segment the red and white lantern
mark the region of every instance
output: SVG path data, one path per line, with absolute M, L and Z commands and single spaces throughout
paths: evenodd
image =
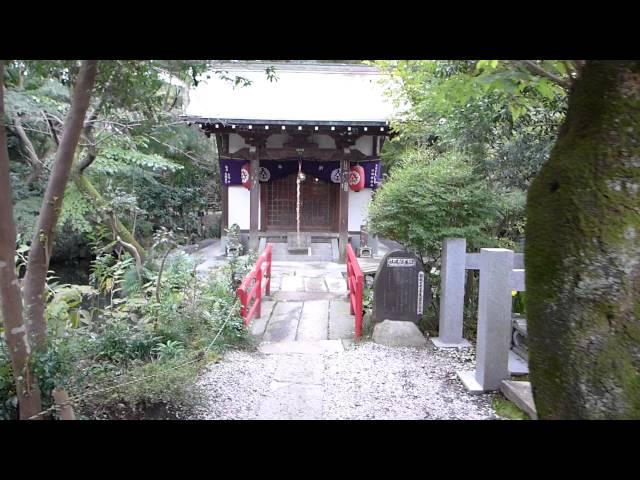
M 249 189 L 251 188 L 250 169 L 250 163 L 248 162 L 241 167 L 241 178 L 242 184 L 245 188 Z
M 359 165 L 355 165 L 350 168 L 349 181 L 349 185 L 352 191 L 358 192 L 363 189 L 365 185 L 365 172 L 363 167 Z

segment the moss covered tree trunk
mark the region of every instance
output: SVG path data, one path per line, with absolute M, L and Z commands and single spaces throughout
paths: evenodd
M 544 166 L 529 190 L 527 207 L 526 270 L 530 359 L 530 376 L 539 417 L 543 419 L 640 419 L 640 61 L 589 61 L 570 95 L 567 116 L 549 160 Z
M 73 172 L 73 180 L 77 188 L 83 193 L 88 196 L 101 211 L 105 219 L 105 225 L 110 226 L 112 219 L 115 223 L 113 226 L 117 234 L 127 243 L 135 247 L 143 262 L 146 256 L 146 251 L 123 224 L 113 215 L 106 213 L 109 209 L 108 204 L 86 176 L 78 171 Z

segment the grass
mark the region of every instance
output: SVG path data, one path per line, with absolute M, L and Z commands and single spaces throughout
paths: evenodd
M 531 418 L 529 416 L 512 402 L 501 395 L 497 395 L 492 402 L 492 406 L 498 416 L 513 420 L 528 420 Z

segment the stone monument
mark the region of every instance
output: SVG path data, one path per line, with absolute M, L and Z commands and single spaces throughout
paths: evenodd
M 404 251 L 393 251 L 385 255 L 378 268 L 374 283 L 374 302 L 373 321 L 377 323 L 385 320 L 408 321 L 417 324 L 431 302 L 432 296 L 429 279 L 425 272 L 423 263 L 419 257 L 412 253 Z

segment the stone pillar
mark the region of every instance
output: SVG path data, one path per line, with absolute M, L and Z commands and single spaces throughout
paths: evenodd
M 476 368 L 474 372 L 459 372 L 458 374 L 464 385 L 470 393 L 479 393 L 499 389 L 502 381 L 510 378 L 509 365 L 509 355 L 512 327 L 511 323 L 512 287 L 513 251 L 499 248 L 483 248 L 480 254 L 480 278 L 476 356 Z
M 470 343 L 463 338 L 464 301 L 465 285 L 466 240 L 462 238 L 446 238 L 443 243 L 441 275 L 441 287 L 439 321 L 439 336 L 431 339 L 432 343 L 438 348 L 456 348 L 469 347 Z

